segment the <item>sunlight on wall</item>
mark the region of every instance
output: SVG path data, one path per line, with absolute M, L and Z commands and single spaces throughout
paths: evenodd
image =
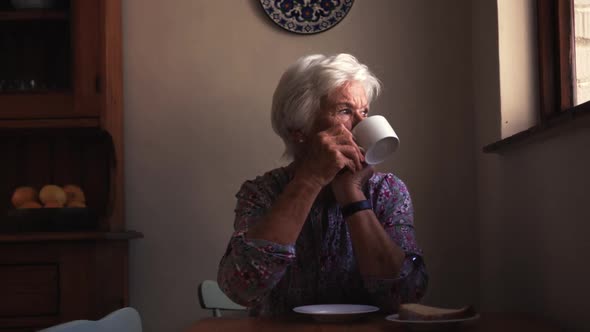
M 539 105 L 538 99 L 537 84 L 530 84 L 538 81 L 538 63 L 536 55 L 536 25 L 534 21 L 535 1 L 531 0 L 514 1 L 510 0 L 498 0 L 498 25 L 501 105 L 501 138 L 505 138 L 527 129 L 537 124 L 537 112 Z

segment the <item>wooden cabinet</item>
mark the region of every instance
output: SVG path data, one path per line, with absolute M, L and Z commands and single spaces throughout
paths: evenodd
M 15 9 L 6 1 L 0 1 L 0 287 L 0 331 L 32 331 L 61 322 L 77 319 L 97 319 L 118 308 L 128 305 L 127 254 L 129 240 L 141 237 L 140 233 L 126 229 L 124 218 L 124 191 L 121 6 L 121 0 L 54 0 L 55 6 L 48 9 Z M 12 192 L 17 186 L 26 185 L 38 188 L 46 184 L 64 185 L 70 183 L 79 184 L 85 190 L 88 209 L 96 212 L 97 222 L 92 228 L 82 231 L 50 230 L 8 231 L 1 227 L 7 216 L 14 209 L 9 202 Z
M 133 232 L 113 233 L 88 232 L 82 233 L 24 234 L 0 234 L 0 293 L 2 297 L 0 304 L 0 330 L 10 329 L 16 331 L 33 331 L 62 322 L 78 319 L 97 319 L 128 304 L 127 290 L 128 240 L 139 235 Z
M 62 5 L 52 9 L 3 10 L 0 14 L 0 89 L 0 119 L 19 119 L 98 118 L 100 114 L 101 91 L 105 73 L 101 65 L 104 61 L 103 38 L 101 38 L 101 11 L 101 1 L 64 1 Z

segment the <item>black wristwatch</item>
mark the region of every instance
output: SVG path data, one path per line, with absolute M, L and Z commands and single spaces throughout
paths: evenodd
M 359 211 L 370 209 L 372 209 L 372 205 L 369 199 L 366 200 L 359 201 L 351 203 L 350 203 L 341 208 L 342 214 L 344 219 L 348 218 L 350 216 Z

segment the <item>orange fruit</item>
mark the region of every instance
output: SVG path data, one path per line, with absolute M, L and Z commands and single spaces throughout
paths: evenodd
M 17 208 L 21 205 L 28 202 L 36 202 L 38 197 L 37 190 L 31 187 L 25 186 L 20 187 L 16 188 L 12 196 L 11 201 L 13 205 Z
M 62 206 L 66 203 L 67 199 L 66 194 L 62 188 L 56 185 L 45 185 L 41 190 L 39 194 L 39 198 L 44 205 L 51 201 L 58 202 Z
M 85 208 L 86 206 L 87 205 L 83 202 L 79 201 L 70 201 L 72 202 L 68 202 L 66 206 L 70 208 Z
M 74 202 L 72 201 L 84 202 L 86 201 L 84 192 L 82 190 L 79 186 L 71 184 L 70 184 L 63 186 L 63 189 L 66 194 L 67 198 L 67 202 Z
M 44 208 L 62 208 L 64 206 L 61 202 L 53 200 L 50 200 L 46 202 L 45 201 Z
M 42 207 L 41 204 L 35 201 L 28 201 L 18 206 L 18 209 L 25 209 L 40 208 Z

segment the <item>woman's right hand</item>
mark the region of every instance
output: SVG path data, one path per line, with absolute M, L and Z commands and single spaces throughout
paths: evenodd
M 341 170 L 346 168 L 352 172 L 361 171 L 363 168 L 364 156 L 357 144 L 355 142 L 352 134 L 343 124 L 339 124 L 309 137 L 307 144 L 306 151 L 301 162 L 296 170 L 296 174 L 299 174 L 306 179 L 315 182 L 322 187 L 328 185 Z

